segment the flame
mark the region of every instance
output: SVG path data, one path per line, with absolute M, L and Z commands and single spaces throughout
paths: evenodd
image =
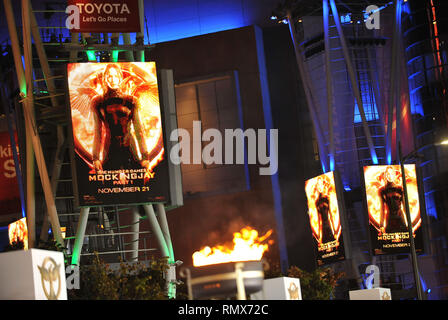
M 393 182 L 396 186 L 402 187 L 402 177 L 400 165 L 390 165 L 388 166 L 370 166 L 364 167 L 364 175 L 366 190 L 367 205 L 368 209 L 370 223 L 379 231 L 386 226 L 381 226 L 381 216 L 383 213 L 383 203 L 380 195 L 380 191 L 386 184 L 389 181 Z M 415 166 L 414 164 L 405 165 L 406 183 L 407 187 L 410 212 L 414 234 L 421 224 L 421 220 L 418 189 Z M 402 209 L 404 213 L 404 199 L 402 202 Z
M 24 246 L 24 249 L 27 250 L 28 248 L 28 234 L 26 218 L 21 219 L 10 224 L 9 224 L 8 229 L 9 241 L 11 245 L 15 242 L 23 242 Z
M 201 266 L 231 262 L 246 261 L 256 261 L 260 260 L 268 249 L 268 244 L 262 243 L 270 237 L 273 231 L 269 230 L 266 234 L 260 237 L 258 235 L 258 231 L 248 226 L 240 230 L 240 232 L 235 232 L 233 235 L 233 245 L 218 245 L 212 248 L 207 246 L 198 251 L 193 254 L 193 266 Z

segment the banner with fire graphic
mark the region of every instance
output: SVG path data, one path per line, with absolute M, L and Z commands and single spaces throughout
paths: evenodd
M 410 243 L 408 228 L 408 222 L 406 216 L 402 176 L 400 165 L 376 165 L 364 167 L 364 177 L 366 197 L 367 209 L 369 217 L 369 228 L 372 250 L 375 255 L 402 253 L 409 253 Z M 416 169 L 414 164 L 406 164 L 405 168 L 406 182 L 412 227 L 416 250 L 423 251 L 423 236 L 421 226 L 422 222 L 419 198 Z
M 338 193 L 337 185 L 335 179 L 338 176 L 333 172 L 329 172 L 313 178 L 306 181 L 305 186 L 311 230 L 317 246 L 317 261 L 319 266 L 329 263 L 342 260 L 346 258 L 346 247 L 344 243 L 342 216 L 341 196 Z
M 70 95 L 71 119 L 73 137 L 75 176 L 74 186 L 77 190 L 79 206 L 89 206 L 167 202 L 169 193 L 167 158 L 164 145 L 162 119 L 155 62 L 126 63 L 68 63 L 68 82 Z
M 27 222 L 26 218 L 22 218 L 22 219 L 16 221 L 8 225 L 8 231 L 9 241 L 10 245 L 18 245 L 22 244 L 24 250 L 28 250 L 28 233 Z

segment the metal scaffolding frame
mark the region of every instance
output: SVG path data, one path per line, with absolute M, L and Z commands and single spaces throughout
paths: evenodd
M 46 212 L 43 217 L 40 240 L 47 241 L 50 224 L 55 241 L 64 248 L 64 239 L 68 244 L 74 239 L 71 257 L 71 264 L 79 265 L 81 256 L 93 255 L 90 253 L 81 253 L 86 236 L 94 238 L 113 237 L 118 236 L 118 244 L 119 250 L 105 251 L 99 254 L 120 254 L 123 259 L 127 253 L 129 262 L 137 262 L 140 252 L 146 253 L 157 249 L 147 247 L 146 237 L 143 241 L 145 248 L 139 249 L 140 234 L 150 234 L 156 237 L 162 257 L 167 257 L 169 268 L 166 272 L 167 292 L 170 297 L 175 297 L 176 281 L 175 267 L 181 263 L 175 261 L 173 248 L 164 203 L 155 203 L 156 212 L 151 204 L 144 204 L 143 208 L 150 225 L 151 231 L 140 231 L 141 218 L 138 207 L 119 209 L 116 205 L 114 211 L 116 232 L 114 232 L 104 207 L 93 213 L 89 207 L 82 207 L 79 214 L 73 211 L 63 214 L 58 214 L 56 200 L 72 200 L 74 196 L 56 196 L 59 182 L 70 182 L 72 179 L 61 179 L 61 173 L 65 156 L 70 147 L 64 132 L 63 124 L 56 122 L 56 149 L 52 158 L 51 179 L 48 171 L 38 127 L 34 107 L 38 106 L 48 112 L 53 113 L 60 105 L 64 105 L 63 99 L 67 99 L 67 92 L 58 91 L 55 80 L 64 80 L 63 76 L 54 76 L 48 59 L 35 14 L 43 10 L 33 11 L 30 0 L 21 0 L 21 7 L 23 30 L 23 44 L 24 66 L 22 62 L 21 46 L 14 19 L 14 13 L 10 0 L 3 0 L 11 42 L 18 83 L 21 91 L 21 103 L 25 119 L 26 137 L 26 212 L 29 234 L 29 248 L 36 247 L 36 218 L 34 160 L 36 162 L 45 198 Z M 143 0 L 139 0 L 141 31 L 136 34 L 136 44 L 131 44 L 130 34 L 122 34 L 124 45 L 118 45 L 119 33 L 113 33 L 109 41 L 108 34 L 103 35 L 107 43 L 95 44 L 91 34 L 71 33 L 71 43 L 60 44 L 59 49 L 68 53 L 68 62 L 77 62 L 79 52 L 94 51 L 125 52 L 127 61 L 145 61 L 145 49 L 152 47 L 143 43 Z M 89 216 L 96 212 L 106 226 L 107 232 L 98 234 L 86 234 Z M 64 217 L 70 220 L 79 215 L 75 236 L 63 238 L 59 218 Z M 33 80 L 33 64 L 32 47 L 34 43 L 43 78 Z M 131 209 L 132 223 L 128 226 L 121 226 L 119 220 L 119 211 Z M 36 83 L 45 83 L 47 95 L 37 97 L 33 89 Z M 131 235 L 131 240 L 127 243 L 123 243 L 122 235 Z M 170 177 L 170 186 L 177 182 Z M 130 228 L 130 232 L 122 232 L 123 228 Z M 96 62 L 91 54 L 88 61 Z M 87 44 L 79 43 L 80 36 Z M 136 60 L 132 52 L 136 50 Z M 165 80 L 170 78 L 163 73 Z M 49 101 L 51 105 L 47 105 L 45 101 Z M 173 107 L 169 105 L 170 111 Z

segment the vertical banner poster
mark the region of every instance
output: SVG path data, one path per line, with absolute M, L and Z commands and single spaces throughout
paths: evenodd
M 307 198 L 308 208 L 308 213 L 312 232 L 317 248 L 317 262 L 319 266 L 329 263 L 344 260 L 346 255 L 342 229 L 341 214 L 342 208 L 338 194 L 337 186 L 334 172 L 329 172 L 313 178 L 306 181 L 305 186 L 305 190 Z
M 410 249 L 410 241 L 408 229 L 408 222 L 406 216 L 402 174 L 400 165 L 375 165 L 375 166 L 364 166 L 364 177 L 366 197 L 367 209 L 369 217 L 369 231 L 373 254 L 378 255 L 385 254 L 408 253 Z M 421 226 L 422 222 L 417 181 L 416 169 L 414 164 L 408 164 L 404 166 L 405 168 L 405 173 L 412 228 L 417 253 L 423 250 L 423 236 Z
M 0 132 L 0 209 L 0 216 L 15 216 L 10 221 L 17 219 L 19 213 L 22 211 L 20 197 L 19 186 L 17 178 L 13 156 L 13 151 L 11 145 L 11 141 L 9 132 Z M 16 142 L 18 137 L 14 131 Z
M 155 62 L 127 63 L 68 63 L 68 81 L 70 100 L 70 110 L 73 139 L 75 172 L 74 187 L 77 191 L 79 206 L 94 206 L 128 204 L 139 204 L 157 202 L 167 202 L 169 195 L 168 162 L 163 137 L 162 115 L 160 106 Z
M 28 235 L 27 222 L 26 218 L 22 218 L 22 219 L 16 221 L 8 225 L 8 229 L 9 243 L 12 245 L 16 243 L 22 243 L 23 245 L 23 249 L 27 250 L 28 248 Z

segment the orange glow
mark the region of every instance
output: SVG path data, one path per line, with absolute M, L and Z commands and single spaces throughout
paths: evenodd
M 28 234 L 26 218 L 21 219 L 10 224 L 9 224 L 8 228 L 9 242 L 11 244 L 21 242 L 23 242 L 24 246 L 24 249 L 27 250 L 28 248 Z
M 73 133 L 76 153 L 93 169 L 93 153 L 95 122 L 94 112 L 91 106 L 91 102 L 95 97 L 102 96 L 105 92 L 106 85 L 103 73 L 108 63 L 73 63 L 68 66 L 68 81 L 70 88 L 70 99 Z M 138 108 L 136 108 L 136 114 L 141 123 L 143 142 L 152 157 L 148 160 L 149 164 L 147 168 L 149 174 L 164 157 L 164 148 L 157 149 L 163 136 L 155 63 L 119 63 L 124 78 L 119 85 L 119 92 L 136 98 L 138 102 Z M 132 124 L 129 129 L 129 142 L 137 161 L 143 160 L 137 141 L 136 129 Z M 110 138 L 107 134 L 104 126 L 102 126 L 102 141 L 99 159 L 104 160 L 107 156 L 107 142 Z
M 331 230 L 334 236 L 335 240 L 338 240 L 341 234 L 342 229 L 341 224 L 336 190 L 333 172 L 329 172 L 306 181 L 305 186 L 305 190 L 307 197 L 309 218 L 313 235 L 318 242 L 320 247 L 323 243 L 323 238 L 322 219 L 320 218 L 316 203 L 320 197 L 324 197 L 328 199 L 329 203 L 329 219 Z
M 400 165 L 384 165 L 382 166 L 370 166 L 364 167 L 364 175 L 366 191 L 367 203 L 370 224 L 374 226 L 382 234 L 387 226 L 387 208 L 383 202 L 381 195 L 381 191 L 388 183 L 392 183 L 395 187 L 402 189 L 402 177 Z M 412 224 L 413 234 L 421 226 L 421 220 L 419 198 L 415 166 L 414 164 L 405 165 L 406 183 L 408 194 L 410 213 Z M 401 204 L 401 209 L 404 214 L 405 211 L 404 198 Z
M 260 260 L 268 249 L 268 244 L 264 243 L 271 235 L 273 231 L 269 230 L 266 234 L 261 237 L 258 236 L 258 231 L 250 227 L 246 227 L 237 232 L 234 233 L 233 243 L 229 245 L 218 245 L 212 248 L 207 246 L 198 251 L 193 254 L 193 266 L 200 266 L 241 261 L 256 261 Z

